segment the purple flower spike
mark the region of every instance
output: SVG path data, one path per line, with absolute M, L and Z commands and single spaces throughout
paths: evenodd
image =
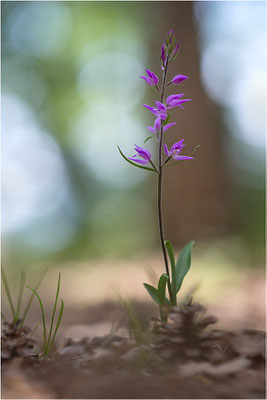
M 193 159 L 193 157 L 180 155 L 181 150 L 184 146 L 183 141 L 184 143 L 184 139 L 181 140 L 173 145 L 170 151 L 169 152 L 168 148 L 166 144 L 164 144 L 164 150 L 167 157 L 173 157 L 173 159 L 180 161 L 191 159 Z
M 140 76 L 140 78 L 144 79 L 149 85 L 153 86 L 158 84 L 159 80 L 157 76 L 151 71 L 147 69 L 146 68 L 146 72 L 148 76 L 147 77 L 145 76 Z
M 177 75 L 172 79 L 172 83 L 175 84 L 179 84 L 184 81 L 190 78 L 184 75 L 179 74 Z
M 137 154 L 130 158 L 128 158 L 128 159 L 137 163 L 144 165 L 148 164 L 151 158 L 151 153 L 147 150 L 135 144 L 135 150 L 137 153 Z M 141 159 L 137 159 L 136 157 L 138 156 L 142 158 Z

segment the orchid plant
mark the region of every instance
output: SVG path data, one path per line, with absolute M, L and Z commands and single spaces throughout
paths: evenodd
M 171 62 L 175 60 L 179 51 L 179 44 L 176 40 L 173 30 L 170 30 L 167 35 L 161 48 L 161 53 L 160 57 L 161 61 L 162 78 L 160 84 L 159 79 L 151 70 L 146 69 L 146 76 L 139 76 L 158 93 L 159 99 L 155 101 L 155 106 L 143 105 L 156 117 L 153 126 L 146 127 L 153 135 L 145 139 L 144 144 L 150 139 L 155 139 L 158 147 L 158 158 L 156 164 L 152 159 L 151 152 L 145 148 L 135 145 L 135 154 L 131 157 L 126 157 L 118 146 L 118 149 L 123 158 L 132 165 L 157 174 L 158 185 L 157 196 L 158 219 L 159 233 L 161 246 L 165 267 L 165 272 L 160 276 L 157 288 L 145 283 L 143 284 L 154 301 L 159 305 L 161 318 L 162 320 L 166 320 L 169 307 L 177 305 L 177 295 L 180 290 L 183 280 L 190 268 L 191 262 L 191 253 L 193 241 L 187 243 L 181 252 L 176 262 L 172 245 L 169 240 L 165 240 L 162 204 L 162 185 L 163 171 L 166 166 L 175 166 L 187 160 L 193 160 L 192 156 L 197 147 L 194 150 L 190 155 L 183 155 L 181 152 L 185 145 L 183 139 L 178 140 L 169 150 L 164 142 L 165 136 L 165 132 L 176 124 L 176 122 L 169 123 L 171 117 L 170 110 L 175 108 L 182 109 L 184 104 L 191 101 L 191 99 L 183 99 L 184 94 L 177 94 L 169 95 L 166 99 L 166 89 L 174 85 L 179 85 L 189 79 L 186 75 L 178 74 L 168 82 L 167 78 L 168 68 Z M 166 286 L 168 289 L 168 294 L 166 294 Z M 171 269 L 171 275 L 170 273 L 169 262 Z

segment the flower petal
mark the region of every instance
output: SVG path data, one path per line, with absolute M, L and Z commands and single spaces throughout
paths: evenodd
M 144 76 L 140 76 L 140 78 L 144 79 L 149 85 L 153 85 L 153 83 L 152 83 L 150 78 Z
M 179 100 L 179 105 L 180 105 L 186 102 L 193 101 L 190 99 L 181 99 L 183 100 Z
M 135 151 L 143 158 L 149 161 L 151 158 L 151 154 L 148 150 L 137 145 L 135 145 Z
M 167 118 L 167 114 L 160 114 L 160 118 L 163 120 L 166 120 Z
M 177 124 L 176 123 L 175 121 L 174 123 L 170 123 L 165 125 L 163 128 L 163 132 L 164 132 L 171 127 Z
M 150 132 L 155 133 L 156 133 L 156 128 L 155 127 L 147 126 L 146 129 L 148 129 Z
M 148 105 L 144 104 L 143 105 L 144 107 L 148 109 L 152 112 L 154 109 L 155 111 L 155 107 L 152 107 Z
M 166 113 L 167 110 L 166 106 L 162 103 L 158 101 L 155 101 L 156 106 L 159 111 L 165 113 Z
M 176 160 L 181 161 L 185 160 L 194 159 L 193 157 L 187 156 L 178 155 L 174 155 L 173 158 Z
M 151 71 L 147 69 L 146 70 L 147 74 L 149 78 L 151 78 L 152 81 L 155 86 L 157 84 L 159 80 L 157 76 Z
M 149 163 L 149 160 L 140 159 L 136 159 L 132 157 L 133 158 L 127 158 L 132 161 L 140 164 L 145 165 Z
M 181 140 L 177 142 L 174 144 L 173 145 L 170 151 L 171 153 L 176 150 L 180 151 L 185 145 L 183 144 L 184 140 L 185 139 L 181 139 Z
M 160 130 L 161 128 L 161 118 L 159 117 L 155 119 L 154 126 L 155 129 Z
M 181 97 L 185 94 L 177 94 L 173 95 L 170 95 L 166 100 L 166 104 L 167 108 L 172 108 L 176 106 L 177 104 L 178 106 L 177 101 L 181 99 Z
M 164 144 L 164 150 L 165 154 L 169 157 L 171 156 L 171 153 L 170 153 L 166 144 Z

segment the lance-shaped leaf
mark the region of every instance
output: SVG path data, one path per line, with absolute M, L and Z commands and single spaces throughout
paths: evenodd
M 151 285 L 144 283 L 144 286 L 151 297 L 157 304 L 160 304 L 159 301 L 158 293 L 158 289 L 154 287 Z M 166 304 L 170 305 L 170 303 L 169 299 L 165 297 L 164 302 L 164 304 Z
M 175 285 L 176 289 L 176 294 L 178 293 L 181 287 L 183 280 L 185 276 L 189 270 L 191 265 L 191 255 L 192 247 L 195 241 L 191 241 L 185 245 L 180 254 L 177 261 L 175 270 L 176 278 L 176 283 Z
M 175 262 L 175 258 L 173 249 L 171 244 L 169 240 L 168 240 L 164 242 L 168 253 L 171 266 L 172 279 L 171 280 L 171 288 L 174 300 L 175 300 L 175 306 L 176 304 L 176 275 Z
M 165 298 L 166 286 L 168 279 L 169 281 L 169 276 L 164 273 L 163 273 L 160 278 L 158 284 L 158 297 L 159 305 L 161 306 L 165 304 L 165 302 L 166 296 Z
M 158 173 L 155 169 L 147 167 L 140 165 L 137 164 L 131 161 L 124 155 L 119 146 L 117 146 L 118 149 L 121 155 L 124 159 L 126 161 L 130 164 L 138 168 L 144 169 L 150 171 Z
M 148 284 L 144 283 L 144 286 L 149 294 L 156 303 L 159 304 L 158 294 L 158 290 L 154 287 Z

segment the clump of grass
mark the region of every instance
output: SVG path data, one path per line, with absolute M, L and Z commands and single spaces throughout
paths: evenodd
M 42 301 L 36 290 L 28 286 L 26 287 L 33 291 L 33 296 L 35 295 L 38 300 L 40 305 L 42 318 L 43 328 L 43 351 L 38 355 L 42 358 L 46 358 L 47 356 L 50 352 L 53 347 L 54 342 L 57 332 L 59 328 L 63 313 L 64 307 L 64 303 L 62 299 L 60 299 L 61 303 L 56 325 L 54 332 L 53 333 L 53 328 L 56 311 L 58 300 L 60 288 L 60 284 L 61 274 L 59 273 L 56 295 L 52 314 L 50 326 L 49 333 L 47 334 L 44 309 Z
M 21 316 L 21 307 L 24 291 L 26 279 L 26 275 L 24 271 L 22 271 L 20 277 L 20 281 L 18 295 L 16 303 L 12 299 L 10 288 L 8 281 L 7 276 L 3 267 L 1 269 L 1 275 L 3 284 L 7 297 L 8 301 L 12 314 L 13 319 L 13 323 L 19 327 L 23 327 L 25 320 L 31 305 L 34 297 L 34 292 L 30 297 L 28 301 L 23 314 Z M 33 290 L 37 291 L 46 273 L 48 268 L 46 268 L 37 284 Z

